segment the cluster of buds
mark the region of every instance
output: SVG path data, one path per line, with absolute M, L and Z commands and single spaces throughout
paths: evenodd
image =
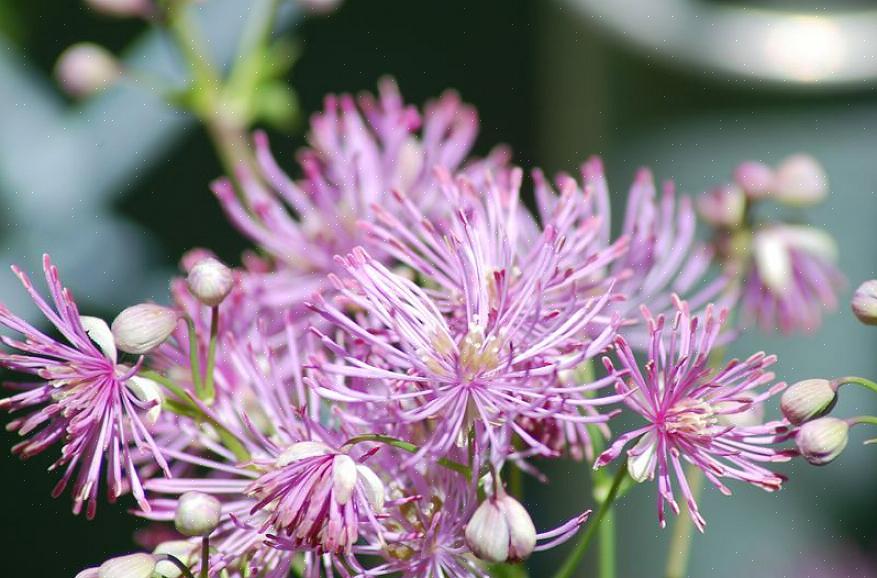
M 877 419 L 869 416 L 863 416 L 844 419 L 828 415 L 834 408 L 838 399 L 838 391 L 841 385 L 848 383 L 859 384 L 877 393 L 877 384 L 863 378 L 855 377 L 843 377 L 831 381 L 819 378 L 803 380 L 789 387 L 783 394 L 781 400 L 781 410 L 786 419 L 797 427 L 795 439 L 799 453 L 810 464 L 821 466 L 834 461 L 845 449 L 849 440 L 849 431 L 852 426 L 866 423 L 875 424 Z

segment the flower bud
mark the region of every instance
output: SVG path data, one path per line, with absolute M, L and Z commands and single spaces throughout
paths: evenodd
M 863 323 L 867 325 L 877 325 L 877 280 L 869 280 L 860 285 L 854 294 L 851 303 L 852 310 L 858 319 Z
M 152 13 L 153 7 L 149 0 L 85 0 L 85 3 L 88 7 L 96 12 L 109 16 L 124 18 L 125 17 L 145 17 Z
M 120 350 L 133 354 L 145 354 L 161 344 L 172 334 L 179 318 L 178 312 L 172 309 L 155 304 L 143 303 L 126 308 L 114 319 L 111 328 L 116 344 Z
M 185 536 L 206 536 L 213 532 L 219 524 L 221 513 L 221 503 L 216 497 L 200 492 L 187 492 L 180 497 L 177 506 L 174 519 L 176 529 Z
M 770 167 L 762 163 L 754 161 L 747 161 L 740 164 L 735 170 L 733 176 L 735 181 L 743 190 L 750 199 L 755 200 L 762 198 L 769 194 L 774 182 L 774 172 Z
M 824 169 L 815 159 L 808 155 L 798 154 L 787 158 L 776 169 L 773 191 L 773 197 L 784 203 L 797 206 L 807 206 L 816 204 L 824 200 L 828 192 L 828 181 Z
M 218 306 L 232 290 L 234 283 L 234 278 L 231 270 L 217 259 L 211 258 L 205 258 L 193 266 L 188 274 L 187 283 L 191 292 L 202 304 L 212 307 Z
M 847 445 L 849 426 L 846 421 L 831 417 L 822 417 L 808 422 L 801 426 L 796 435 L 796 444 L 801 454 L 805 460 L 814 465 L 825 465 L 837 458 Z
M 198 551 L 198 546 L 190 542 L 183 540 L 174 540 L 159 544 L 155 549 L 153 553 L 158 557 L 165 555 L 169 555 L 173 556 L 182 562 L 185 566 L 190 566 L 197 561 Z M 183 573 L 177 565 L 167 560 L 161 560 L 156 565 L 155 572 L 165 578 L 179 578 Z
M 98 578 L 151 578 L 156 566 L 156 557 L 150 554 L 140 553 L 110 559 L 103 563 L 98 570 Z
M 742 189 L 735 185 L 725 185 L 704 193 L 696 199 L 698 211 L 704 220 L 713 226 L 731 229 L 735 229 L 743 225 L 746 207 L 746 198 Z
M 836 389 L 831 382 L 825 379 L 807 379 L 796 383 L 784 391 L 781 400 L 781 409 L 784 416 L 793 424 L 798 425 L 819 417 L 829 412 L 837 401 Z
M 65 92 L 77 98 L 88 96 L 113 84 L 121 74 L 121 68 L 115 57 L 106 49 L 96 44 L 83 42 L 75 44 L 67 48 L 60 56 L 55 66 L 55 76 L 58 82 Z
M 513 562 L 524 560 L 532 553 L 536 543 L 536 530 L 526 509 L 515 499 L 500 491 L 500 495 L 485 500 L 476 510 L 465 529 L 465 538 L 468 546 L 477 557 L 492 563 Z

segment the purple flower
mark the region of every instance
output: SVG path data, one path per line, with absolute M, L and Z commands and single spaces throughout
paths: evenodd
M 135 459 L 147 453 L 169 475 L 167 465 L 150 431 L 149 424 L 157 418 L 161 403 L 161 394 L 155 383 L 136 376 L 140 362 L 131 367 L 118 363 L 115 344 L 107 323 L 93 317 L 81 317 L 69 291 L 61 285 L 57 271 L 46 254 L 43 259 L 43 267 L 52 302 L 45 301 L 34 289 L 29 278 L 17 268 L 12 268 L 40 310 L 65 340 L 60 341 L 48 336 L 0 305 L 0 324 L 24 336 L 24 342 L 8 336 L 0 338 L 13 352 L 0 352 L 0 366 L 38 376 L 39 382 L 7 384 L 22 392 L 0 401 L 0 408 L 11 412 L 26 411 L 30 412 L 11 421 L 8 427 L 29 438 L 14 446 L 13 452 L 25 459 L 42 452 L 56 443 L 63 444 L 61 456 L 49 469 L 63 469 L 63 475 L 52 494 L 58 496 L 72 480 L 74 504 L 73 511 L 78 514 L 87 501 L 86 516 L 94 518 L 101 474 L 105 469 L 109 499 L 113 501 L 129 489 L 142 509 L 149 510 L 135 466 Z
M 228 179 L 216 182 L 213 188 L 232 223 L 275 260 L 276 272 L 249 280 L 258 284 L 264 300 L 284 308 L 301 302 L 322 285 L 325 273 L 336 270 L 334 255 L 348 252 L 364 241 L 356 221 L 370 218 L 373 204 L 384 202 L 391 190 L 406 192 L 427 212 L 439 200 L 432 169 L 438 166 L 478 175 L 489 167 L 502 166 L 508 154 L 499 148 L 485 160 L 464 165 L 476 135 L 478 123 L 475 109 L 461 103 L 458 95 L 450 91 L 427 106 L 422 116 L 416 108 L 404 104 L 393 81 L 388 79 L 380 83 L 378 99 L 365 93 L 356 100 L 351 95 L 327 96 L 324 111 L 311 118 L 310 147 L 300 153 L 299 161 L 304 173 L 303 180 L 295 181 L 285 174 L 272 155 L 264 132 L 254 135 L 260 174 L 258 178 L 243 166 L 238 175 L 244 193 L 241 201 Z
M 772 491 L 780 489 L 784 477 L 762 467 L 762 463 L 787 461 L 795 452 L 771 447 L 790 438 L 788 423 L 782 420 L 761 425 L 752 422 L 752 408 L 785 388 L 784 382 L 760 392 L 775 376 L 765 369 L 775 362 L 775 357 L 758 352 L 744 361 L 732 360 L 722 369 L 710 369 L 709 359 L 728 311 L 723 311 L 716 317 L 710 305 L 702 317 L 693 317 L 686 303 L 676 300 L 677 312 L 671 325 L 666 325 L 664 316 L 654 317 L 646 308 L 643 312 L 651 334 L 647 361 L 641 370 L 626 339 L 619 337 L 616 342 L 616 356 L 629 375 L 616 383 L 618 392 L 626 396 L 625 403 L 649 422 L 644 426 L 619 436 L 598 459 L 594 467 L 601 467 L 614 460 L 628 443 L 638 440 L 628 452 L 627 469 L 632 478 L 639 482 L 657 477 L 659 497 L 658 516 L 661 525 L 665 525 L 664 504 L 679 512 L 672 485 L 673 477 L 687 502 L 694 524 L 702 531 L 705 524 L 683 472 L 683 460 L 700 469 L 711 483 L 726 495 L 731 493 L 719 478 L 732 478 Z M 606 358 L 606 366 L 614 372 L 613 364 Z
M 632 347 L 639 350 L 646 347 L 648 336 L 636 314 L 640 307 L 645 306 L 657 313 L 672 310 L 671 293 L 685 296 L 693 309 L 698 310 L 711 301 L 718 299 L 724 304 L 732 304 L 736 297 L 729 289 L 729 276 L 710 278 L 708 269 L 714 255 L 708 247 L 697 242 L 695 234 L 696 215 L 689 197 L 677 196 L 673 183 L 668 181 L 659 195 L 651 172 L 644 167 L 638 171 L 628 194 L 620 235 L 614 246 L 623 246 L 625 250 L 604 263 L 606 267 L 602 275 L 616 280 L 614 290 L 625 299 L 611 303 L 610 310 L 622 315 L 625 321 L 620 330 Z M 610 226 L 612 221 L 608 185 L 600 157 L 592 157 L 581 167 L 582 185 L 568 175 L 562 174 L 555 179 L 557 192 L 540 172 L 536 172 L 536 194 L 538 213 L 543 221 L 559 211 L 568 196 L 581 198 L 570 217 L 582 226 L 596 221 L 600 232 L 584 251 L 581 244 L 570 243 L 562 262 L 566 264 L 580 262 L 585 256 L 598 254 L 601 249 L 611 247 Z
M 772 224 L 755 229 L 752 239 L 753 258 L 745 275 L 742 305 L 744 320 L 756 322 L 767 332 L 777 328 L 786 333 L 815 331 L 820 325 L 823 311 L 837 308 L 837 292 L 845 283 L 843 276 L 836 267 L 837 251 L 833 238 L 826 232 L 816 228 L 800 225 Z
M 338 279 L 339 304 L 368 312 L 374 323 L 364 318 L 359 323 L 318 295 L 312 307 L 346 334 L 351 342 L 366 344 L 372 351 L 363 357 L 319 332 L 325 345 L 345 361 L 316 363 L 324 374 L 365 379 L 365 387 L 354 389 L 338 379 L 317 379 L 318 393 L 331 401 L 379 405 L 389 413 L 371 412 L 377 428 L 384 418 L 403 424 L 432 424 L 413 460 L 428 454 L 440 457 L 465 438 L 475 425 L 479 446 L 502 450 L 500 426 L 507 423 L 525 442 L 545 455 L 554 455 L 514 421 L 517 416 L 547 417 L 580 423 L 606 422 L 607 416 L 581 415 L 579 405 L 599 405 L 618 401 L 615 397 L 596 399 L 569 396 L 603 387 L 609 378 L 592 383 L 566 386 L 558 381 L 558 371 L 574 367 L 598 354 L 613 337 L 617 325 L 607 322 L 599 336 L 589 340 L 584 333 L 611 298 L 608 292 L 592 299 L 579 299 L 572 290 L 564 310 L 543 304 L 542 284 L 557 275 L 553 261 L 560 243 L 552 231 L 545 232 L 536 262 L 517 273 L 521 276 L 514 287 L 507 281 L 513 272 L 506 268 L 488 273 L 477 257 L 478 246 L 469 239 L 447 239 L 456 250 L 464 275 L 459 319 L 447 318 L 427 292 L 403 276 L 393 273 L 361 248 L 340 260 L 350 275 L 348 288 Z M 547 401 L 565 400 L 551 411 L 543 407 Z

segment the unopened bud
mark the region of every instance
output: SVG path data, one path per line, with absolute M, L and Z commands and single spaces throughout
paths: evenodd
M 831 410 L 837 400 L 836 389 L 831 382 L 825 379 L 807 379 L 796 383 L 784 391 L 781 400 L 781 409 L 784 416 L 793 424 L 798 425 L 822 416 Z
M 877 280 L 869 280 L 860 285 L 854 294 L 851 303 L 852 310 L 858 319 L 863 323 L 869 325 L 877 325 Z
M 526 510 L 518 501 L 501 491 L 499 496 L 492 497 L 484 501 L 476 510 L 465 529 L 465 539 L 471 551 L 478 557 L 486 561 L 496 563 L 521 561 L 529 557 L 535 547 L 536 541 L 536 531 L 531 518 Z
M 735 181 L 743 190 L 750 199 L 756 200 L 764 197 L 769 194 L 774 182 L 774 172 L 768 165 L 754 161 L 747 161 L 740 164 L 735 170 L 733 176 Z
M 150 578 L 155 570 L 156 564 L 156 557 L 150 554 L 140 553 L 109 559 L 98 568 L 98 578 Z
M 824 200 L 828 192 L 828 181 L 826 173 L 822 167 L 813 157 L 803 154 L 797 154 L 787 158 L 776 169 L 774 184 L 772 194 L 777 200 L 794 206 L 807 206 L 819 203 Z
M 173 333 L 179 319 L 178 311 L 155 304 L 143 303 L 126 308 L 113 321 L 111 328 L 117 347 L 122 351 L 133 354 L 145 354 L 161 344 Z
M 195 264 L 188 273 L 187 284 L 192 294 L 203 304 L 210 307 L 218 306 L 232 290 L 234 283 L 233 273 L 228 267 L 216 259 L 208 257 Z
M 704 193 L 696 199 L 698 211 L 704 220 L 713 226 L 731 229 L 735 229 L 743 225 L 746 207 L 746 198 L 742 189 L 735 185 L 725 185 Z
M 805 460 L 814 465 L 826 465 L 838 457 L 847 445 L 849 426 L 846 421 L 831 417 L 822 417 L 808 422 L 801 426 L 796 435 L 796 442 L 798 449 Z
M 113 84 L 121 74 L 121 68 L 115 57 L 107 50 L 99 45 L 84 42 L 72 45 L 63 52 L 56 63 L 55 70 L 56 79 L 65 92 L 77 98 L 88 96 Z
M 119 17 L 145 17 L 152 13 L 153 7 L 150 0 L 85 0 L 85 4 L 94 11 L 108 16 Z
M 153 552 L 159 559 L 163 555 L 169 555 L 175 557 L 186 566 L 190 566 L 196 562 L 197 558 L 198 546 L 190 542 L 183 540 L 175 540 L 159 544 Z M 155 571 L 157 574 L 165 578 L 179 578 L 182 574 L 182 570 L 175 564 L 165 559 L 160 561 L 156 564 Z
M 206 536 L 213 532 L 219 524 L 221 513 L 221 503 L 216 497 L 200 492 L 189 492 L 184 494 L 179 498 L 174 519 L 176 529 L 185 536 Z

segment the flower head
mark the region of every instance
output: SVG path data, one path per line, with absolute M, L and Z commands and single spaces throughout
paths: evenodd
M 271 528 L 282 537 L 288 537 L 293 548 L 313 550 L 319 553 L 349 553 L 359 537 L 359 524 L 368 517 L 382 512 L 384 503 L 384 489 L 382 483 L 372 470 L 346 453 L 334 449 L 321 442 L 303 441 L 289 446 L 268 466 L 268 470 L 248 488 L 247 493 L 259 500 L 252 509 L 253 513 L 265 509 L 268 513 L 262 530 Z
M 665 502 L 678 514 L 679 510 L 672 485 L 673 477 L 687 502 L 694 522 L 701 531 L 705 525 L 682 469 L 683 460 L 700 469 L 709 481 L 723 493 L 731 493 L 720 478 L 732 478 L 772 491 L 780 489 L 784 478 L 762 466 L 764 462 L 787 461 L 793 453 L 770 447 L 790 437 L 787 422 L 772 422 L 761 425 L 734 425 L 733 417 L 747 412 L 754 406 L 782 390 L 785 384 L 781 383 L 761 391 L 775 376 L 765 369 L 775 362 L 775 357 L 758 352 L 744 361 L 733 360 L 721 369 L 710 369 L 709 359 L 727 311 L 716 316 L 711 305 L 702 317 L 692 316 L 686 303 L 676 300 L 677 313 L 669 325 L 662 315 L 656 318 L 644 309 L 651 336 L 646 365 L 641 369 L 625 339 L 619 336 L 615 349 L 620 364 L 629 371 L 628 377 L 617 380 L 618 392 L 626 395 L 625 404 L 648 421 L 646 425 L 622 435 L 598 458 L 596 468 L 613 461 L 628 443 L 638 440 L 628 452 L 627 468 L 632 478 L 640 482 L 657 478 L 659 496 L 658 517 L 663 527 Z M 612 370 L 612 363 L 607 359 L 607 366 Z
M 228 180 L 218 181 L 213 188 L 233 224 L 272 257 L 275 267 L 273 272 L 253 279 L 268 301 L 276 302 L 283 308 L 300 303 L 322 285 L 326 273 L 337 269 L 333 256 L 348 252 L 364 241 L 356 221 L 372 217 L 372 207 L 385 201 L 391 191 L 400 191 L 410 196 L 427 212 L 440 201 L 433 172 L 435 165 L 476 175 L 482 174 L 486 167 L 504 165 L 507 153 L 499 149 L 483 161 L 465 164 L 476 134 L 478 124 L 476 112 L 451 92 L 428 104 L 423 113 L 403 102 L 394 81 L 387 79 L 380 84 L 378 98 L 365 94 L 356 99 L 349 95 L 327 97 L 324 111 L 311 118 L 310 146 L 298 155 L 305 178 L 295 182 L 280 167 L 270 151 L 267 136 L 258 132 L 254 139 L 262 181 L 242 167 L 238 176 L 243 187 L 245 203 L 238 197 Z
M 0 352 L 0 365 L 9 369 L 39 376 L 39 382 L 9 384 L 22 392 L 0 401 L 0 408 L 13 412 L 26 410 L 30 413 L 12 420 L 8 427 L 29 438 L 15 446 L 12 451 L 24 459 L 39 454 L 55 443 L 63 443 L 61 457 L 50 467 L 65 472 L 52 494 L 59 495 L 72 480 L 74 489 L 74 512 L 78 514 L 87 501 L 87 517 L 94 517 L 100 477 L 105 468 L 110 500 L 114 500 L 129 488 L 142 509 L 149 509 L 135 466 L 135 448 L 147 452 L 168 474 L 167 465 L 147 426 L 161 405 L 160 391 L 154 383 L 136 376 L 137 369 L 119 363 L 112 334 L 106 323 L 94 317 L 81 317 L 69 291 L 61 285 L 57 271 L 46 254 L 42 260 L 46 279 L 52 300 L 51 304 L 36 292 L 29 278 L 17 268 L 12 268 L 40 310 L 64 339 L 56 340 L 0 306 L 0 324 L 24 336 L 24 342 L 4 335 L 1 342 L 17 352 Z
M 752 260 L 745 278 L 741 305 L 744 319 L 757 322 L 766 332 L 777 328 L 786 333 L 797 331 L 812 332 L 820 326 L 823 310 L 837 308 L 837 292 L 844 284 L 843 275 L 836 269 L 837 250 L 833 238 L 826 232 L 816 228 L 800 225 L 772 224 L 758 229 L 752 234 Z

